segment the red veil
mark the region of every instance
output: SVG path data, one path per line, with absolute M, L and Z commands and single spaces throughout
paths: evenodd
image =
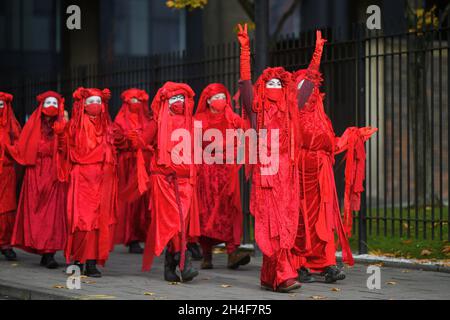
M 25 125 L 18 141 L 14 146 L 8 147 L 11 154 L 18 163 L 25 166 L 32 166 L 36 164 L 37 152 L 39 147 L 39 143 L 41 139 L 41 123 L 43 103 L 49 97 L 53 97 L 57 99 L 58 103 L 58 112 L 57 121 L 63 123 L 64 121 L 64 98 L 56 92 L 52 91 L 47 91 L 37 96 L 36 98 L 38 102 L 38 107 L 32 114 Z M 54 167 L 57 171 L 57 176 L 60 181 L 65 181 L 67 177 L 66 176 L 67 170 L 64 169 L 65 162 L 61 161 L 61 156 L 58 152 L 58 138 L 55 133 L 54 158 L 56 162 Z
M 14 114 L 12 107 L 13 95 L 4 92 L 0 92 L 0 100 L 4 101 L 4 108 L 0 109 L 1 110 L 0 119 L 0 174 L 3 170 L 3 164 L 5 160 L 5 146 L 15 141 L 11 141 L 14 137 L 18 137 L 21 131 L 21 127 Z
M 103 178 L 100 186 L 99 201 L 100 205 L 98 227 L 98 263 L 103 265 L 108 257 L 111 247 L 110 226 L 115 223 L 117 203 L 117 181 L 115 151 L 113 145 L 112 130 L 111 126 L 112 122 L 108 112 L 108 102 L 111 96 L 109 89 L 84 88 L 80 87 L 73 94 L 74 101 L 71 120 L 69 124 L 69 157 L 72 165 L 68 199 L 68 216 L 69 236 L 66 248 L 66 260 L 70 261 L 71 252 L 74 239 L 78 226 L 80 215 L 92 212 L 88 203 L 86 211 L 82 206 L 86 204 L 72 203 L 79 189 L 84 188 L 84 193 L 89 192 L 90 185 L 80 185 L 80 167 L 84 167 L 83 170 L 92 165 L 103 164 L 101 174 Z M 101 113 L 93 119 L 85 116 L 85 101 L 92 96 L 98 96 L 102 98 Z M 74 164 L 79 164 L 75 168 Z
M 142 130 L 149 127 L 152 120 L 148 104 L 149 98 L 148 94 L 143 90 L 134 88 L 124 91 L 121 96 L 123 103 L 114 121 L 122 130 L 126 132 L 139 128 Z M 138 148 L 136 152 L 137 164 L 137 183 L 130 184 L 130 188 L 133 184 L 133 189 L 137 184 L 137 188 L 140 194 L 142 194 L 148 189 L 149 178 L 145 166 L 145 161 L 142 149 Z M 134 97 L 141 102 L 141 107 L 137 114 L 137 118 L 135 121 L 134 114 L 129 109 L 129 104 Z M 121 193 L 123 193 L 130 197 L 135 193 L 127 187 L 126 190 Z
M 194 164 L 185 164 L 177 165 L 172 163 L 171 152 L 176 143 L 171 140 L 172 131 L 178 127 L 176 121 L 180 121 L 180 117 L 174 117 L 169 114 L 169 99 L 174 96 L 181 95 L 185 96 L 184 105 L 184 113 L 183 128 L 190 132 L 193 138 L 193 123 L 194 91 L 186 84 L 182 83 L 166 82 L 163 87 L 159 89 L 151 104 L 151 108 L 158 127 L 156 155 L 152 159 L 151 170 L 154 181 L 152 192 L 152 217 L 145 248 L 142 269 L 145 271 L 150 269 L 155 255 L 159 256 L 172 238 L 181 230 L 182 235 L 181 244 L 181 256 L 180 269 L 184 269 L 184 256 L 186 239 L 200 236 L 200 230 L 198 218 L 198 208 L 195 190 L 196 172 Z M 183 212 L 187 217 L 188 225 L 183 225 L 185 220 L 181 218 L 180 204 L 177 199 L 177 187 L 171 186 L 174 180 L 174 186 L 178 183 L 180 190 L 179 194 L 182 203 L 190 203 L 188 212 Z M 176 175 L 175 180 L 170 177 L 174 174 Z M 176 181 L 179 177 L 179 182 Z

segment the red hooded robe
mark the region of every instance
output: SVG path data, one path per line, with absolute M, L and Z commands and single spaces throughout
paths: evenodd
M 123 244 L 127 245 L 134 241 L 145 242 L 148 228 L 150 222 L 149 203 L 149 193 L 147 185 L 149 181 L 149 176 L 147 170 L 150 164 L 152 146 L 157 132 L 156 123 L 151 116 L 148 107 L 149 96 L 145 91 L 137 89 L 130 89 L 123 92 L 121 96 L 123 104 L 115 119 L 114 134 L 115 144 L 118 151 L 118 189 L 119 193 L 118 202 L 118 221 L 116 227 L 114 239 L 114 244 Z M 139 141 L 137 146 L 132 144 L 127 135 L 131 132 L 137 132 Z M 132 112 L 130 108 L 132 98 L 136 98 L 140 101 L 139 108 Z
M 52 253 L 64 249 L 67 231 L 66 220 L 66 201 L 67 189 L 65 171 L 63 166 L 67 164 L 64 158 L 66 154 L 65 136 L 55 134 L 53 127 L 56 121 L 64 124 L 64 100 L 57 92 L 49 91 L 37 96 L 39 105 L 25 125 L 19 139 L 15 145 L 10 147 L 10 152 L 18 163 L 25 166 L 25 174 L 21 192 L 12 241 L 12 245 L 29 252 L 39 254 Z M 43 114 L 43 103 L 47 97 L 55 97 L 58 101 L 58 114 L 54 117 L 48 117 Z
M 273 129 L 279 129 L 279 168 L 273 175 L 262 175 L 260 170 L 264 167 L 259 161 L 252 169 L 252 187 L 250 197 L 250 211 L 255 217 L 255 235 L 257 243 L 264 255 L 260 282 L 275 289 L 284 282 L 297 277 L 297 272 L 293 266 L 294 262 L 291 251 L 294 247 L 297 231 L 299 215 L 298 182 L 298 173 L 295 167 L 295 152 L 296 112 L 291 102 L 291 75 L 281 67 L 267 68 L 259 78 L 254 86 L 253 93 L 251 91 L 251 82 L 241 76 L 240 88 L 244 107 L 248 114 L 253 117 L 252 121 L 257 130 L 267 129 L 268 133 L 267 143 L 269 152 L 275 157 L 270 138 Z M 270 100 L 267 95 L 266 82 L 274 78 L 280 79 L 282 84 L 281 93 L 278 101 Z M 250 67 L 243 67 L 244 71 Z
M 98 264 L 103 265 L 108 258 L 111 247 L 113 226 L 116 222 L 117 194 L 117 175 L 116 168 L 117 162 L 113 142 L 111 123 L 107 103 L 110 98 L 110 90 L 78 88 L 73 94 L 74 102 L 71 120 L 68 127 L 70 171 L 68 197 L 68 239 L 65 254 L 67 262 L 76 261 L 83 263 L 87 260 L 97 260 Z M 101 112 L 95 119 L 85 112 L 87 97 L 98 96 L 102 98 Z
M 226 164 L 226 143 L 225 138 L 227 129 L 245 129 L 249 126 L 246 121 L 233 112 L 230 95 L 227 89 L 224 85 L 217 83 L 209 85 L 203 90 L 195 116 L 195 121 L 202 121 L 202 130 L 215 129 L 220 130 L 224 139 L 223 148 L 223 164 L 203 164 L 198 167 L 199 174 L 197 183 L 201 231 L 201 235 L 210 239 L 217 243 L 226 242 L 229 250 L 234 249 L 240 245 L 242 233 L 242 211 L 239 176 L 239 164 Z M 213 113 L 208 105 L 207 100 L 219 93 L 226 94 L 226 106 L 223 112 L 217 113 Z M 204 149 L 211 142 L 204 142 L 203 147 Z
M 324 267 L 336 265 L 335 231 L 337 234 L 342 250 L 344 262 L 350 265 L 354 263 L 346 232 L 341 216 L 335 183 L 333 167 L 335 154 L 348 150 L 346 172 L 346 185 L 345 206 L 347 214 L 351 210 L 358 210 L 360 197 L 365 173 L 364 165 L 365 161 L 364 141 L 376 130 L 364 128 L 360 129 L 353 127 L 347 129 L 342 137 L 336 136 L 331 122 L 324 111 L 323 102 L 323 95 L 319 89 L 322 82 L 322 76 L 319 70 L 325 40 L 317 42 L 313 57 L 308 69 L 300 70 L 293 74 L 294 88 L 293 93 L 296 103 L 300 108 L 298 118 L 300 139 L 299 144 L 300 210 L 303 216 L 309 218 L 303 226 L 299 226 L 299 230 L 304 230 L 305 224 L 311 243 L 310 251 L 299 254 L 298 267 L 304 266 L 314 271 L 323 271 Z M 298 104 L 296 98 L 302 99 L 302 85 L 298 93 L 297 86 L 304 80 L 312 83 L 312 91 L 303 106 Z M 297 243 L 300 247 L 305 238 L 305 231 L 298 233 Z
M 13 98 L 11 94 L 0 92 L 0 100 L 4 102 L 4 108 L 0 108 L 0 249 L 9 247 L 14 226 L 15 212 L 17 207 L 16 190 L 16 174 L 12 157 L 6 152 L 6 146 L 15 143 L 19 137 L 21 129 L 20 125 L 16 119 L 11 105 Z
M 151 171 L 150 185 L 151 201 L 151 221 L 143 259 L 143 271 L 150 270 L 154 256 L 160 256 L 167 244 L 177 243 L 181 253 L 180 270 L 184 268 L 184 254 L 186 247 L 186 240 L 200 236 L 197 196 L 195 191 L 197 178 L 193 158 L 187 163 L 174 164 L 171 154 L 173 147 L 177 145 L 179 141 L 171 141 L 171 135 L 175 129 L 184 129 L 189 133 L 189 137 L 183 137 L 189 139 L 193 140 L 193 122 L 194 92 L 187 84 L 168 82 L 159 89 L 152 103 L 151 107 L 158 127 L 156 155 L 152 158 L 150 167 Z M 169 99 L 177 94 L 185 97 L 183 114 L 175 115 L 169 112 Z

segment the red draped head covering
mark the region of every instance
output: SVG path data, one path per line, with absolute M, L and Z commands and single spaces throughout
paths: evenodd
M 112 122 L 108 111 L 108 103 L 111 97 L 110 89 L 105 89 L 101 90 L 96 88 L 89 88 L 79 87 L 73 94 L 74 102 L 72 112 L 72 117 L 69 129 L 70 131 L 70 136 L 72 147 L 75 147 L 75 152 L 79 155 L 84 156 L 89 152 L 88 147 L 88 140 L 94 141 L 95 139 L 100 138 L 105 142 L 104 138 L 111 123 Z M 93 96 L 98 96 L 102 98 L 102 110 L 100 115 L 96 117 L 96 122 L 95 126 L 96 128 L 95 137 L 91 136 L 87 131 L 85 121 L 86 117 L 84 115 L 85 113 L 86 99 Z
M 196 112 L 196 114 L 203 113 L 201 112 L 206 112 L 208 108 L 208 104 L 207 100 L 214 96 L 215 95 L 221 93 L 225 94 L 227 103 L 227 108 L 231 108 L 232 104 L 231 103 L 231 97 L 229 92 L 226 87 L 222 84 L 218 83 L 212 83 L 207 86 L 202 92 L 200 98 Z
M 282 67 L 266 68 L 254 85 L 254 93 L 253 110 L 257 115 L 257 129 L 263 129 L 265 126 L 264 109 L 268 107 L 270 102 L 266 95 L 266 83 L 270 80 L 275 78 L 280 80 L 282 84 L 283 95 L 283 99 L 278 102 L 277 106 L 281 112 L 285 112 L 285 128 L 278 128 L 281 130 L 288 130 L 290 139 L 289 145 L 291 158 L 294 161 L 295 156 L 294 151 L 295 145 L 294 140 L 298 129 L 296 128 L 297 124 L 297 109 L 292 100 L 292 79 L 291 74 Z
M 200 118 L 198 119 L 205 120 L 201 118 L 207 118 L 206 114 L 210 116 L 219 116 L 222 114 L 224 115 L 228 123 L 235 125 L 237 118 L 241 118 L 234 113 L 232 107 L 231 96 L 227 88 L 223 84 L 217 83 L 212 83 L 207 86 L 202 92 L 199 101 L 195 115 Z M 221 93 L 225 94 L 226 98 L 226 103 L 227 105 L 223 113 L 217 114 L 207 113 L 209 109 L 208 101 L 207 100 L 211 98 L 215 95 Z
M 159 89 L 154 98 L 151 105 L 151 108 L 158 126 L 157 162 L 158 164 L 168 166 L 171 164 L 171 159 L 170 155 L 171 149 L 169 146 L 172 129 L 172 118 L 169 113 L 169 99 L 174 96 L 179 95 L 183 95 L 185 99 L 184 104 L 184 111 L 186 130 L 193 132 L 193 128 L 192 117 L 194 105 L 194 96 L 195 94 L 189 85 L 182 83 L 167 82 Z
M 35 165 L 37 156 L 38 149 L 41 138 L 41 118 L 43 105 L 45 100 L 50 97 L 56 98 L 58 102 L 58 121 L 63 121 L 64 117 L 64 98 L 59 93 L 52 91 L 47 91 L 37 96 L 38 106 L 36 110 L 32 114 L 25 125 L 23 129 L 17 144 L 11 151 L 12 154 L 16 161 L 25 166 Z M 56 148 L 56 141 L 55 146 Z
M 0 92 L 0 100 L 4 102 L 4 107 L 0 111 L 0 174 L 3 169 L 3 164 L 5 157 L 5 149 L 2 145 L 3 142 L 7 145 L 10 143 L 15 143 L 12 140 L 14 136 L 18 136 L 21 129 L 20 125 L 15 116 L 12 107 L 12 103 L 13 97 L 10 93 Z
M 129 105 L 134 97 L 139 100 L 141 104 L 141 107 L 138 113 L 137 112 L 138 125 L 142 126 L 146 123 L 151 120 L 148 103 L 149 99 L 149 95 L 143 90 L 133 88 L 125 91 L 121 94 L 121 98 L 123 103 L 115 119 L 115 122 L 120 125 L 122 129 L 128 130 L 135 129 L 132 125 L 133 121 L 130 121 L 134 114 L 129 110 Z
M 5 129 L 9 132 L 13 125 L 14 126 L 20 126 L 16 118 L 15 117 L 12 107 L 13 95 L 4 92 L 0 92 L 0 101 L 4 101 L 4 108 L 0 110 L 2 110 L 0 117 L 0 128 L 1 130 L 5 130 Z

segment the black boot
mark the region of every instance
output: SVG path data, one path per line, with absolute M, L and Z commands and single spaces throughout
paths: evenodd
M 328 283 L 333 283 L 339 280 L 344 280 L 346 276 L 344 272 L 336 266 L 328 266 L 330 267 L 326 267 L 323 273 L 321 274 L 325 276 L 325 282 Z
M 144 250 L 140 245 L 139 241 L 133 241 L 129 243 L 129 253 L 136 254 L 143 254 Z
M 55 269 L 59 267 L 59 265 L 54 258 L 55 253 L 46 253 L 48 254 L 43 254 L 41 260 L 40 265 L 45 267 L 49 269 Z
M 15 261 L 17 260 L 17 256 L 13 249 L 10 248 L 10 249 L 1 250 L 2 255 L 4 255 L 7 261 Z
M 86 262 L 86 266 L 84 274 L 89 277 L 98 278 L 99 278 L 102 276 L 100 271 L 96 268 L 96 260 L 87 260 Z
M 83 274 L 84 270 L 84 264 L 82 264 L 78 261 L 76 261 L 72 264 L 78 267 L 80 271 L 80 274 Z
M 165 281 L 172 282 L 180 282 L 180 279 L 176 272 L 177 263 L 174 258 L 174 255 L 171 253 L 166 249 L 165 253 L 164 272 L 164 277 Z
M 198 271 L 192 266 L 192 258 L 190 250 L 186 250 L 185 254 L 185 258 L 184 269 L 181 273 L 181 281 L 183 282 L 187 282 L 192 280 L 198 275 Z M 174 255 L 175 261 L 176 261 L 178 266 L 180 265 L 181 256 L 180 252 L 178 252 Z
M 203 259 L 203 256 L 200 247 L 197 243 L 188 243 L 187 246 L 188 251 L 190 251 L 192 255 L 192 259 L 196 261 L 199 261 Z
M 309 269 L 303 267 L 297 271 L 299 276 L 298 278 L 300 283 L 311 283 L 315 282 L 315 278 L 312 275 Z

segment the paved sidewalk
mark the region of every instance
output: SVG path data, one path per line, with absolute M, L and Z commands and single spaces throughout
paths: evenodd
M 259 268 L 262 258 L 254 258 L 251 264 L 235 271 L 226 269 L 226 254 L 214 254 L 214 270 L 200 270 L 200 274 L 192 283 L 173 285 L 164 281 L 162 271 L 163 263 L 162 259 L 156 259 L 151 273 L 144 273 L 140 271 L 142 256 L 128 254 L 124 247 L 117 247 L 103 271 L 103 277 L 99 279 L 82 278 L 81 290 L 70 290 L 65 288 L 67 277 L 62 268 L 55 270 L 49 270 L 39 266 L 39 257 L 17 250 L 20 261 L 8 262 L 0 256 L 0 296 L 25 299 L 123 299 L 146 300 L 195 299 L 203 300 L 220 299 L 232 300 L 241 299 L 277 299 L 300 300 L 345 299 L 450 299 L 450 274 L 435 272 L 385 267 L 381 267 L 381 290 L 369 290 L 366 285 L 368 275 L 366 265 L 357 265 L 351 268 L 346 268 L 347 279 L 334 284 L 316 283 L 303 285 L 302 289 L 290 294 L 280 294 L 262 290 L 259 286 Z M 63 262 L 62 255 L 57 254 L 58 261 Z M 193 263 L 198 267 L 200 262 Z

